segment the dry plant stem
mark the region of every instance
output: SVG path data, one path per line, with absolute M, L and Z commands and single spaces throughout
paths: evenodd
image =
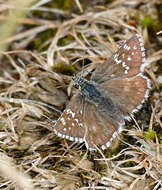
M 10 26 L 9 31 L 0 36 L 0 45 L 5 45 L 0 51 L 3 56 L 1 60 L 0 89 L 0 149 L 9 157 L 0 155 L 0 171 L 1 175 L 0 188 L 9 190 L 13 189 L 18 190 L 34 190 L 38 187 L 42 190 L 47 190 L 51 189 L 60 190 L 100 189 L 111 190 L 159 190 L 161 183 L 162 158 L 161 153 L 160 135 L 155 133 L 155 140 L 150 140 L 145 138 L 143 130 L 153 129 L 156 133 L 162 125 L 161 120 L 160 99 L 161 93 L 157 84 L 158 68 L 159 63 L 162 58 L 162 50 L 158 49 L 161 38 L 161 31 L 153 36 L 150 33 L 148 28 L 141 25 L 140 21 L 145 14 L 151 16 L 152 9 L 154 12 L 157 0 L 150 1 L 150 0 L 141 1 L 133 0 L 129 1 L 121 0 L 116 0 L 103 6 L 85 7 L 81 0 L 74 0 L 77 12 L 67 11 L 51 8 L 56 2 L 52 0 L 38 0 L 33 3 L 32 6 L 20 7 L 21 4 L 30 2 L 23 0 L 0 0 L 0 21 Z M 53 124 L 64 108 L 64 103 L 60 106 L 56 107 L 60 113 L 55 110 L 55 106 L 50 107 L 50 105 L 32 99 L 41 99 L 37 96 L 43 96 L 44 90 L 41 85 L 46 86 L 46 79 L 52 81 L 53 87 L 57 87 L 66 94 L 72 95 L 74 91 L 70 82 L 72 74 L 61 72 L 52 72 L 52 69 L 59 64 L 74 68 L 74 73 L 86 76 L 94 70 L 96 66 L 101 64 L 116 51 L 118 44 L 132 36 L 136 32 L 140 33 L 144 40 L 147 53 L 147 74 L 152 81 L 153 91 L 155 90 L 158 99 L 156 109 L 153 108 L 150 123 L 143 121 L 138 122 L 138 114 L 133 123 L 129 123 L 129 129 L 123 131 L 124 138 L 120 139 L 120 143 L 118 148 L 112 147 L 104 152 L 89 153 L 83 144 L 79 145 L 56 137 L 53 131 Z M 10 51 L 6 51 L 6 46 L 10 41 Z M 25 12 L 29 13 L 25 19 L 23 15 Z M 11 16 L 14 19 L 12 25 L 10 25 Z M 9 4 L 19 2 L 19 6 Z M 18 14 L 21 12 L 22 16 L 18 15 L 13 17 L 13 14 Z M 23 173 L 30 175 L 32 179 L 25 175 Z M 85 65 L 82 67 L 83 60 L 85 60 Z M 14 34 L 15 29 L 20 32 Z M 95 1 L 86 1 L 93 4 Z M 157 14 L 152 14 L 155 18 Z M 153 103 L 157 100 L 153 98 Z M 17 171 L 16 166 L 21 171 Z M 32 45 L 36 43 L 37 47 Z M 10 15 L 6 16 L 9 11 Z M 18 24 L 22 24 L 20 28 Z M 68 89 L 65 85 L 69 85 Z M 26 99 L 30 97 L 32 100 Z M 8 161 L 8 157 L 12 159 Z M 9 28 L 5 26 L 6 30 Z
M 17 22 L 20 24 L 24 24 L 35 25 L 39 25 L 37 26 L 42 25 L 51 25 L 59 27 L 57 26 L 59 26 L 59 22 L 55 21 L 48 20 L 42 19 L 27 18 L 17 18 Z M 0 15 L 0 21 L 5 21 L 8 19 L 4 16 Z
M 60 114 L 61 114 L 61 111 L 56 108 L 53 106 L 51 106 L 45 103 L 38 101 L 36 101 L 28 99 L 18 99 L 14 98 L 0 97 L 0 101 L 3 102 L 19 103 L 21 104 L 24 103 L 34 104 L 40 106 L 38 105 L 43 106 L 44 106 Z
M 26 38 L 30 36 L 31 38 L 31 35 L 34 36 L 41 32 L 46 31 L 48 29 L 53 28 L 53 29 L 56 27 L 51 24 L 47 24 L 47 25 L 40 26 L 30 29 L 29 30 L 16 35 L 11 37 L 9 37 L 5 40 L 2 42 L 8 43 L 13 41 L 20 40 Z
M 3 43 L 5 39 L 7 39 L 12 35 L 16 28 L 18 24 L 17 22 L 17 18 L 24 17 L 25 13 L 23 9 L 19 10 L 15 9 L 12 13 L 7 16 L 7 21 L 2 24 L 0 31 L 1 35 L 0 36 L 0 52 L 5 50 L 7 48 L 7 44 Z M 34 1 L 32 0 L 27 1 L 17 0 L 13 0 L 9 2 L 12 3 L 10 4 L 16 7 L 20 7 L 19 6 L 23 8 L 27 7 Z
M 54 52 L 57 46 L 58 39 L 59 39 L 61 35 L 60 35 L 63 30 L 64 26 L 65 25 L 61 25 L 59 28 L 58 32 L 57 33 L 52 41 L 52 42 L 49 48 L 48 47 L 47 58 L 48 58 L 47 62 L 49 67 L 53 66 L 54 65 L 53 61 L 54 63 L 53 55 L 54 57 Z
M 25 190 L 34 190 L 33 185 L 30 178 L 26 175 L 21 172 L 20 172 L 15 168 L 11 162 L 11 159 L 2 153 L 0 153 L 0 170 L 1 176 L 5 177 L 12 181 L 12 183 L 16 183 L 14 184 L 20 188 L 18 189 Z
M 75 0 L 75 2 L 79 9 L 82 14 L 83 10 L 82 6 L 79 1 L 80 0 Z

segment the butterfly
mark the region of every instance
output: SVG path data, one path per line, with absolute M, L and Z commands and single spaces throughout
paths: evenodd
M 148 98 L 150 86 L 150 82 L 148 78 L 143 75 L 144 71 L 145 51 L 142 39 L 139 34 L 134 34 L 131 38 L 124 42 L 122 46 L 109 58 L 102 64 L 98 66 L 91 76 L 89 81 L 81 76 L 77 76 L 73 77 L 74 87 L 78 89 L 76 94 L 71 99 L 68 105 L 59 118 L 54 126 L 54 130 L 55 134 L 62 138 L 81 143 L 84 142 L 88 150 L 96 150 L 97 147 L 104 149 L 108 148 L 113 140 L 122 131 L 125 124 L 125 120 L 130 120 L 132 114 L 140 109 L 144 101 Z

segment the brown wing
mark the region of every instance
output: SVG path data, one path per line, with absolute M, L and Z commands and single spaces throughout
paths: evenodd
M 98 111 L 98 108 L 94 105 L 90 103 L 86 102 L 85 105 L 84 117 L 85 133 L 85 139 L 86 147 L 91 150 L 95 150 L 96 148 L 96 146 L 105 149 L 110 146 L 111 142 L 118 134 L 122 129 L 123 124 L 124 126 L 124 120 L 122 119 L 122 115 L 120 115 L 120 121 L 121 122 L 118 122 L 108 116 L 107 113 L 103 113 Z M 117 116 L 118 117 L 119 119 L 119 116 Z
M 68 139 L 72 141 L 78 142 L 82 142 L 84 141 L 83 137 L 84 139 L 85 130 L 83 122 L 83 99 L 81 95 L 79 94 L 75 94 L 77 95 L 74 95 L 64 111 L 56 123 L 54 127 L 54 131 L 59 137 Z
M 101 83 L 107 81 L 111 79 L 122 77 L 130 77 L 134 76 L 140 72 L 143 72 L 144 64 L 145 52 L 141 37 L 137 34 L 136 34 L 124 43 L 119 50 L 115 53 L 104 63 L 98 67 L 92 75 L 91 79 L 98 83 Z
M 149 80 L 142 75 L 140 73 L 139 75 L 129 78 L 123 78 L 110 80 L 106 82 L 101 84 L 102 89 L 103 89 L 105 94 L 107 97 L 111 97 L 112 101 L 117 105 L 125 116 L 128 116 L 128 113 L 132 113 L 138 110 L 145 99 L 146 98 L 148 97 L 148 88 L 150 87 Z

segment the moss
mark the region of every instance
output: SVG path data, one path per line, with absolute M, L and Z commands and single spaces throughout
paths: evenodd
M 58 42 L 58 46 L 64 46 L 69 42 L 75 39 L 73 37 L 72 35 L 67 35 L 64 37 L 59 39 Z
M 36 49 L 40 47 L 41 43 L 39 39 L 35 39 L 33 42 L 32 49 Z M 30 47 L 31 47 L 31 46 L 30 45 Z
M 144 133 L 145 138 L 149 140 L 154 140 L 155 138 L 155 136 L 156 132 L 152 130 L 148 130 L 148 131 Z
M 43 43 L 49 40 L 49 39 L 54 37 L 57 31 L 57 29 L 51 29 L 47 30 L 43 32 L 42 32 L 36 36 L 32 42 L 28 47 L 28 49 L 32 50 L 35 49 L 39 50 L 41 52 L 47 50 L 43 47 L 42 49 L 41 46 L 43 44 L 45 44 Z
M 70 74 L 71 75 L 75 73 L 75 69 L 72 65 L 68 65 L 60 63 L 58 63 L 59 64 L 55 64 L 53 67 L 53 70 L 58 73 L 66 74 Z
M 158 25 L 157 21 L 153 20 L 151 17 L 146 15 L 146 16 L 143 17 L 143 19 L 141 19 L 140 24 L 141 25 L 148 28 L 152 28 L 155 29 Z
M 160 90 L 162 87 L 162 83 L 158 82 L 160 83 L 157 83 L 157 85 L 159 88 Z
M 133 165 L 134 164 L 130 161 L 129 161 L 125 163 L 125 167 L 132 167 Z
M 108 149 L 108 151 L 106 153 L 106 157 L 108 158 L 112 157 L 112 156 L 117 154 L 119 152 L 118 148 L 114 149 Z
M 73 2 L 70 0 L 54 0 L 52 3 L 52 8 L 62 9 L 63 10 L 67 10 L 71 8 L 73 6 L 74 6 Z
M 7 147 L 3 144 L 1 144 L 0 147 L 1 150 L 7 151 Z
M 46 31 L 41 33 L 40 36 L 42 41 L 45 41 L 50 38 L 55 36 L 55 35 L 57 31 L 57 29 L 50 29 Z

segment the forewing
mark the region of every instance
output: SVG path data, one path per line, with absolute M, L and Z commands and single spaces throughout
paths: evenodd
M 86 101 L 84 115 L 85 134 L 85 139 L 86 147 L 91 150 L 95 150 L 96 148 L 96 146 L 100 148 L 105 149 L 110 146 L 113 139 L 122 131 L 122 127 L 124 124 L 124 120 L 121 119 L 120 122 L 118 122 L 110 117 L 109 116 L 107 113 L 104 113 L 100 112 L 96 106 L 87 102 Z M 122 119 L 122 115 L 120 115 L 121 117 Z
M 125 116 L 128 116 L 128 113 L 132 113 L 138 110 L 143 102 L 148 96 L 150 86 L 149 81 L 146 77 L 141 74 L 138 75 L 130 78 L 122 78 L 118 79 L 110 80 L 106 82 L 101 84 L 101 88 L 102 88 L 105 94 L 105 96 L 110 97 L 111 97 L 112 101 L 117 105 Z
M 137 34 L 136 34 L 128 40 L 120 47 L 118 51 L 111 56 L 107 61 L 98 67 L 92 75 L 91 79 L 98 83 L 101 83 L 111 79 L 122 77 L 131 77 L 136 75 L 137 73 L 142 72 L 143 72 L 144 65 L 145 51 L 142 41 L 141 37 Z
M 74 95 L 64 111 L 56 123 L 54 127 L 54 131 L 59 137 L 68 139 L 72 141 L 79 142 L 83 142 L 85 131 L 83 123 L 83 99 L 81 95 L 79 94 L 75 94 L 77 95 Z

